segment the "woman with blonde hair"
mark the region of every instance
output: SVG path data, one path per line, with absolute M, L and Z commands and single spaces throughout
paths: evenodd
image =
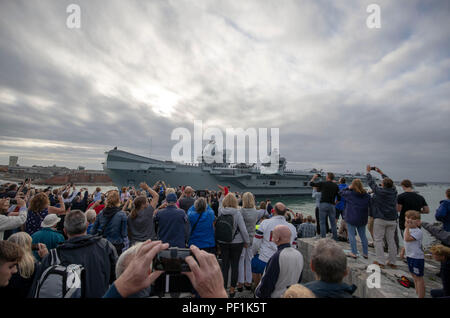
M 48 196 L 44 193 L 39 193 L 32 198 L 28 211 L 27 219 L 24 227 L 24 231 L 31 235 L 41 229 L 41 224 L 45 217 L 49 214 L 55 214 L 60 215 L 65 213 L 65 207 L 63 198 L 59 194 L 58 198 L 60 207 L 50 206 L 50 202 Z
M 231 285 L 229 291 L 229 297 L 235 297 L 235 288 L 237 283 L 239 271 L 239 260 L 244 247 L 248 248 L 250 243 L 250 239 L 244 219 L 238 207 L 238 201 L 234 193 L 228 193 L 224 198 L 219 201 L 219 209 L 218 213 L 219 217 L 222 215 L 233 215 L 233 238 L 231 242 L 225 242 L 218 240 L 218 244 L 222 255 L 222 271 L 225 287 L 226 290 L 228 286 L 228 276 L 230 265 L 231 267 Z
M 13 274 L 7 287 L 0 289 L 0 297 L 4 296 L 8 298 L 26 298 L 32 285 L 34 279 L 36 266 L 38 264 L 32 253 L 32 239 L 30 235 L 25 232 L 19 232 L 12 235 L 8 238 L 8 241 L 17 244 L 20 248 L 23 254 L 21 259 L 18 264 L 18 269 L 17 273 Z
M 239 266 L 238 283 L 237 288 L 240 293 L 243 289 L 243 285 L 247 290 L 251 290 L 252 284 L 252 278 L 251 261 L 253 257 L 252 247 L 253 239 L 256 229 L 256 225 L 259 220 L 265 215 L 266 211 L 264 202 L 264 207 L 256 210 L 255 201 L 254 195 L 250 192 L 245 192 L 242 197 L 242 207 L 240 211 L 244 220 L 249 237 L 250 243 L 248 246 L 243 248 L 240 258 L 239 262 Z
M 370 195 L 366 192 L 360 179 L 354 179 L 350 187 L 342 190 L 340 192 L 341 197 L 345 198 L 346 202 L 344 213 L 344 219 L 346 223 L 348 231 L 348 236 L 352 251 L 347 255 L 356 259 L 358 254 L 355 234 L 357 230 L 361 240 L 363 251 L 363 257 L 367 259 L 368 257 L 368 242 L 366 236 L 366 226 L 368 222 Z

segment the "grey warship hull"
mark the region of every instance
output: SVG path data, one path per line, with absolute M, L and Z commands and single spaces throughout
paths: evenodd
M 183 164 L 167 161 L 163 161 L 138 155 L 115 149 L 105 153 L 107 157 L 103 167 L 116 186 L 139 186 L 140 181 L 152 185 L 160 180 L 165 182 L 167 186 L 173 187 L 186 185 L 190 185 L 196 190 L 218 190 L 218 184 L 231 187 L 232 192 L 251 192 L 257 196 L 292 196 L 311 195 L 312 189 L 308 184 L 314 174 L 313 172 L 286 170 L 273 174 L 262 174 L 258 168 L 243 168 L 227 166 L 219 166 L 200 164 L 195 165 Z M 347 174 L 336 174 L 336 177 L 344 176 L 348 182 L 355 178 L 359 178 L 365 183 L 365 176 L 359 176 Z

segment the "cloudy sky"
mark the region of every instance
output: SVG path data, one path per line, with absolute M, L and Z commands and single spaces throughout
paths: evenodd
M 18 155 L 20 165 L 44 164 L 101 169 L 105 151 L 115 147 L 143 155 L 156 157 L 168 159 L 175 142 L 169 138 L 176 127 L 192 129 L 194 120 L 202 120 L 206 127 L 280 128 L 280 151 L 287 159 L 291 168 L 309 169 L 315 167 L 339 172 L 363 170 L 368 163 L 378 166 L 395 179 L 408 178 L 418 181 L 450 181 L 450 2 L 446 0 L 426 1 L 405 0 L 401 1 L 243 0 L 149 0 L 145 1 L 79 0 L 0 0 L 0 164 L 7 164 L 9 155 Z M 81 9 L 81 29 L 67 28 L 67 5 L 77 3 Z M 366 21 L 370 14 L 365 10 L 373 2 L 381 7 L 381 28 L 367 28 Z

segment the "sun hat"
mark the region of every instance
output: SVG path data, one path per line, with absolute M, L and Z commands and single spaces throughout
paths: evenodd
M 44 228 L 48 228 L 52 227 L 58 223 L 61 219 L 55 214 L 48 214 L 44 219 L 41 224 L 41 227 Z

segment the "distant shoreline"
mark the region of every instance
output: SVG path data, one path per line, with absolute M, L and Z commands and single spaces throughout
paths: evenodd
M 114 186 L 114 184 L 112 183 L 105 183 L 97 182 L 93 183 L 85 182 L 73 182 L 74 185 L 78 185 L 78 186 L 82 185 L 91 186 Z M 0 180 L 3 181 L 18 183 L 24 181 L 24 179 L 22 178 L 9 177 L 0 175 Z M 37 180 L 32 180 L 32 184 L 40 186 L 62 186 L 68 184 L 66 183 L 54 184 L 36 183 Z

